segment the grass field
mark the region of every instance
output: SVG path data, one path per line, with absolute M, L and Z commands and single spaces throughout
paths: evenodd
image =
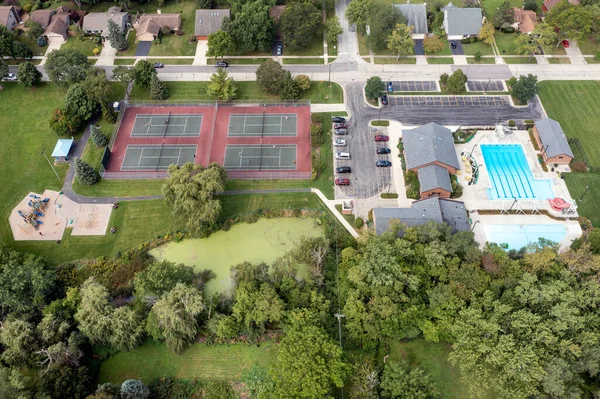
M 449 57 L 445 57 L 447 58 L 427 58 L 428 65 L 429 64 L 453 64 L 454 62 L 453 58 Z
M 313 64 L 318 64 L 323 65 L 324 63 L 324 59 L 320 58 L 284 58 L 283 61 L 284 65 L 290 64 L 291 65 Z
M 549 64 L 569 64 L 571 63 L 569 58 L 565 57 L 556 58 L 554 57 L 547 58 Z
M 173 377 L 185 379 L 203 379 L 235 381 L 240 380 L 244 373 L 255 364 L 257 364 L 268 370 L 276 361 L 277 346 L 273 343 L 267 342 L 258 347 L 254 345 L 226 345 L 210 346 L 198 344 L 190 346 L 182 354 L 175 354 L 169 351 L 165 344 L 147 344 L 128 352 L 121 352 L 109 358 L 101 364 L 98 379 L 98 383 L 110 382 L 118 384 L 129 378 L 139 379 L 147 384 L 153 379 L 160 377 Z
M 414 58 L 402 58 L 398 59 L 394 58 L 375 58 L 375 64 L 416 64 L 416 59 Z
M 495 37 L 496 44 L 501 55 L 516 55 L 516 45 L 515 40 L 518 35 L 514 33 L 506 33 L 496 32 Z
M 592 173 L 565 173 L 565 183 L 566 183 L 572 198 L 576 200 L 578 207 L 577 211 L 580 215 L 589 218 L 595 228 L 600 227 L 600 175 Z M 585 195 L 582 201 L 580 199 L 585 192 L 587 187 L 589 187 L 589 191 Z
M 167 59 L 155 58 L 148 58 L 147 61 L 153 64 L 159 62 L 165 65 L 192 65 L 193 61 L 194 61 L 193 58 L 179 59 L 165 58 Z
M 136 59 L 132 58 L 130 59 L 116 59 L 114 60 L 114 64 L 115 66 L 120 65 L 132 65 L 135 63 Z
M 42 47 L 38 46 L 36 40 L 31 39 L 24 34 L 21 34 L 23 35 L 17 36 L 17 41 L 21 42 L 27 45 L 32 51 L 34 56 L 40 56 L 44 55 L 47 49 L 47 45 Z
M 102 45 L 96 45 L 95 41 L 90 39 L 90 37 L 85 37 L 84 40 L 80 40 L 78 36 L 69 36 L 68 40 L 61 46 L 62 50 L 66 49 L 77 50 L 87 56 L 93 56 L 93 49 L 97 47 L 102 49 Z
M 495 63 L 495 59 L 493 58 L 481 58 L 479 61 L 475 60 L 475 58 L 471 57 L 470 56 L 467 60 L 468 64 L 493 64 Z
M 492 47 L 479 41 L 478 42 L 467 44 L 463 44 L 464 54 L 467 55 L 475 55 L 479 50 L 481 53 L 481 55 L 494 55 L 492 48 Z
M 288 47 L 284 47 L 283 51 L 283 55 L 300 56 L 320 56 L 324 55 L 323 36 L 317 35 L 306 48 L 299 49 L 295 50 L 290 50 Z
M 506 64 L 537 64 L 537 60 L 533 57 L 507 57 L 503 58 Z

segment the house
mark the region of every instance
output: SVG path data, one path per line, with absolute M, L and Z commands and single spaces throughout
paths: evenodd
M 181 24 L 181 14 L 162 14 L 159 9 L 156 14 L 144 14 L 136 20 L 133 26 L 136 30 L 136 37 L 138 41 L 154 41 L 163 27 L 167 27 L 171 32 L 180 30 Z
M 459 40 L 477 35 L 483 25 L 484 21 L 482 10 L 479 8 L 459 8 L 450 3 L 445 7 L 441 9 L 444 13 L 443 26 L 449 40 Z
M 206 40 L 209 34 L 216 32 L 220 29 L 225 18 L 230 18 L 230 9 L 196 9 L 195 26 L 195 35 L 198 40 Z
M 63 42 L 67 40 L 68 36 L 68 30 L 70 21 L 69 16 L 70 10 L 67 8 L 62 6 L 56 9 L 50 9 L 36 10 L 30 13 L 30 20 L 38 22 L 44 31 L 44 35 L 59 42 Z
M 513 8 L 514 17 L 514 21 L 512 27 L 524 34 L 531 34 L 537 24 L 537 16 L 535 12 L 530 10 L 525 10 L 522 8 Z
M 409 227 L 425 224 L 431 221 L 438 223 L 446 223 L 452 227 L 453 232 L 470 230 L 468 215 L 463 202 L 435 197 L 413 202 L 409 208 L 373 208 L 373 216 L 374 228 L 377 235 L 381 234 L 388 230 L 389 224 L 392 220 L 396 220 Z M 398 235 L 404 235 L 401 230 Z
M 569 164 L 574 157 L 567 140 L 566 136 L 558 122 L 549 118 L 539 120 L 535 121 L 533 129 L 534 136 L 539 148 L 540 148 L 543 159 L 546 164 Z
M 8 30 L 12 31 L 17 24 L 21 23 L 21 20 L 17 11 L 14 6 L 0 6 L 0 25 L 6 26 Z
M 447 169 L 437 165 L 433 164 L 417 170 L 420 187 L 420 192 L 421 198 L 427 198 L 435 196 L 445 198 L 449 198 L 453 191 L 449 173 Z
M 416 39 L 424 39 L 428 33 L 427 16 L 426 4 L 413 4 L 408 3 L 404 4 L 395 4 L 394 6 L 399 9 L 407 21 L 406 25 L 412 28 L 411 38 Z
M 548 13 L 554 6 L 564 0 L 544 0 L 543 4 L 542 5 L 542 9 L 544 13 Z M 569 3 L 575 5 L 579 5 L 581 1 L 577 0 L 568 0 Z
M 89 13 L 84 16 L 82 28 L 85 33 L 90 34 L 99 34 L 104 37 L 108 37 L 108 21 L 112 20 L 120 27 L 123 32 L 126 32 L 130 21 L 130 17 L 128 13 L 122 12 L 119 7 L 114 6 L 109 8 L 107 12 L 95 12 Z

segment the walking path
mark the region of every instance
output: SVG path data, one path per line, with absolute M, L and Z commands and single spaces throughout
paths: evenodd
M 587 63 L 580 49 L 577 44 L 577 42 L 572 41 L 571 40 L 569 48 L 565 48 L 566 53 L 569 57 L 570 63 L 574 65 L 586 65 Z

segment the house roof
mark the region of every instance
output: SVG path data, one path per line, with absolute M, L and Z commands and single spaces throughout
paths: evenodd
M 567 141 L 567 138 L 558 122 L 549 118 L 539 120 L 535 121 L 535 126 L 537 130 L 542 146 L 546 150 L 543 150 L 547 157 L 552 157 L 560 155 L 567 155 L 574 158 L 574 156 Z
M 436 189 L 442 189 L 451 193 L 453 190 L 448 170 L 437 165 L 434 164 L 418 169 L 418 176 L 420 187 L 420 191 L 423 192 Z
M 158 28 L 159 31 L 162 26 L 167 26 L 174 30 L 179 30 L 181 25 L 181 14 L 143 14 L 139 19 L 138 23 L 139 25 L 136 32 L 138 36 L 139 35 L 145 33 L 152 33 L 156 35 L 158 34 L 154 26 L 155 24 Z M 150 31 L 145 31 L 139 32 L 143 29 L 141 28 L 146 29 L 150 28 Z
M 402 131 L 402 135 L 406 164 L 406 169 L 412 169 L 427 165 L 437 161 L 443 164 L 459 169 L 458 159 L 455 151 L 454 142 L 451 131 L 444 127 L 435 123 L 431 123 L 412 129 Z
M 196 9 L 195 26 L 195 36 L 206 36 L 217 31 L 221 28 L 224 18 L 230 18 L 230 9 Z
M 155 36 L 159 35 L 160 29 L 161 29 L 159 25 L 154 22 L 153 20 L 148 18 L 149 19 L 146 19 L 137 26 L 136 31 L 136 36 L 140 36 L 145 34 L 150 33 Z
M 391 219 L 396 219 L 410 227 L 424 224 L 430 221 L 438 223 L 447 222 L 453 229 L 453 231 L 464 231 L 469 230 L 468 214 L 465 208 L 464 203 L 437 197 L 433 197 L 427 199 L 413 202 L 410 208 L 374 208 L 373 212 L 376 228 L 376 234 L 381 234 L 387 230 Z
M 65 13 L 60 13 L 52 15 L 50 24 L 46 28 L 44 33 L 47 35 L 50 34 L 54 34 L 65 35 L 68 29 L 69 25 L 69 15 Z
M 89 13 L 84 16 L 82 28 L 85 31 L 104 31 L 107 27 L 109 19 L 114 21 L 120 28 L 123 23 L 123 19 L 128 17 L 128 13 L 120 11 L 120 8 L 112 6 L 107 12 L 97 12 Z
M 59 139 L 57 142 L 55 147 L 51 155 L 51 156 L 56 157 L 64 157 L 68 156 L 69 152 L 74 141 L 73 139 Z
M 42 28 L 46 28 L 50 23 L 51 16 L 56 13 L 56 9 L 40 9 L 34 11 L 30 13 L 30 20 L 36 22 L 40 24 Z
M 521 8 L 513 8 L 514 17 L 515 23 L 517 23 L 518 28 L 520 32 L 525 33 L 531 33 L 535 27 L 537 23 L 537 16 L 535 12 L 530 10 L 525 10 Z
M 549 11 L 550 10 L 557 4 L 565 0 L 544 0 L 543 7 L 545 7 L 545 9 Z M 577 0 L 568 0 L 569 3 L 575 5 L 579 5 L 581 1 Z
M 453 36 L 458 35 L 477 35 L 482 27 L 483 17 L 482 10 L 479 8 L 458 8 L 450 3 L 450 4 L 442 9 L 447 17 L 447 35 Z
M 395 4 L 394 6 L 399 9 L 406 19 L 408 26 L 413 26 L 414 28 L 412 33 L 417 34 L 427 34 L 428 32 L 426 4 L 411 4 L 407 3 L 405 4 Z
M 9 17 L 11 13 L 14 13 L 18 18 L 18 15 L 14 7 L 15 6 L 0 6 L 0 24 L 6 26 L 8 23 Z

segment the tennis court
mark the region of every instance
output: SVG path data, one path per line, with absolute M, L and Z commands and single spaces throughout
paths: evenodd
M 167 114 L 152 114 L 148 115 L 138 114 L 136 117 L 133 128 L 131 132 L 131 137 L 182 136 L 199 136 L 202 122 L 202 114 L 192 114 L 188 115 L 182 114 L 173 115 L 169 113 Z
M 229 121 L 228 136 L 259 136 L 263 137 L 274 136 L 297 136 L 297 114 L 270 114 L 262 113 L 260 114 L 232 114 Z
M 225 150 L 224 163 L 225 169 L 230 170 L 296 170 L 296 145 L 272 145 L 227 145 Z
M 197 145 L 128 145 L 121 168 L 121 170 L 166 170 L 170 164 L 174 164 L 181 165 L 188 162 L 194 162 L 195 154 L 197 149 Z

